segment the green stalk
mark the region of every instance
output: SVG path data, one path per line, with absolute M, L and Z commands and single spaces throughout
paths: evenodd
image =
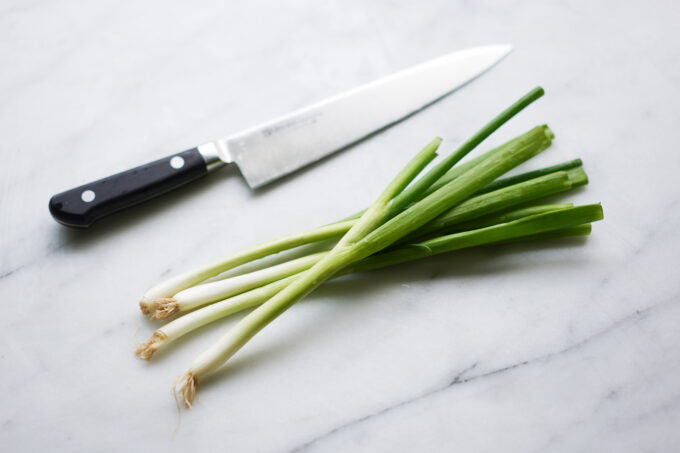
M 390 183 L 380 196 L 369 208 L 365 210 L 352 227 L 340 240 L 332 250 L 337 250 L 352 244 L 364 236 L 372 231 L 386 219 L 390 211 L 390 207 L 398 196 L 402 194 L 407 187 L 432 159 L 429 154 L 433 154 L 441 142 L 441 139 L 437 138 L 427 146 L 413 159 L 407 165 Z
M 527 217 L 503 224 L 496 225 L 473 231 L 456 233 L 452 235 L 444 236 L 424 242 L 424 245 L 430 248 L 433 254 L 449 252 L 462 248 L 474 246 L 486 242 L 498 242 L 532 234 L 536 234 L 557 229 L 603 220 L 603 210 L 599 203 L 568 208 Z
M 590 223 L 583 224 L 544 232 L 501 241 L 490 244 L 491 245 L 499 245 L 520 242 L 528 242 L 536 240 L 549 239 L 555 239 L 567 237 L 585 236 L 590 235 L 592 228 Z
M 377 226 L 384 221 L 391 211 L 390 206 L 395 203 L 400 195 L 403 194 L 407 187 L 425 167 L 430 162 L 436 157 L 436 150 L 441 142 L 441 138 L 436 138 L 431 142 L 407 164 L 404 168 L 390 183 L 380 196 L 361 216 L 354 224 L 350 230 L 342 237 L 334 249 L 338 249 L 353 243 L 373 230 Z
M 532 171 L 509 177 L 496 180 L 492 182 L 476 193 L 481 194 L 486 193 L 505 187 L 539 177 L 556 172 L 571 170 L 582 166 L 582 159 L 576 159 L 566 162 Z
M 454 224 L 452 229 L 446 229 L 450 232 L 457 232 L 477 229 L 501 223 L 505 223 L 525 217 L 566 208 L 572 207 L 573 203 L 565 203 L 563 204 L 546 204 L 513 209 L 491 214 L 465 222 Z

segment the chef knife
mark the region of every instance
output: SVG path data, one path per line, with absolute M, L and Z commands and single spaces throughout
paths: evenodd
M 50 212 L 58 222 L 71 227 L 87 228 L 101 218 L 120 210 L 158 196 L 202 177 L 225 165 L 235 164 L 251 188 L 255 189 L 350 145 L 378 130 L 386 127 L 423 108 L 483 73 L 510 52 L 511 45 L 492 45 L 463 50 L 418 65 L 362 86 L 223 139 L 205 144 L 58 194 L 52 197 L 49 203 Z

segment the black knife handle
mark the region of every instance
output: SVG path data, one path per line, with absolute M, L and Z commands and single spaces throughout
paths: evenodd
M 55 220 L 66 226 L 81 228 L 86 228 L 105 216 L 155 197 L 205 176 L 208 172 L 205 160 L 197 148 L 192 149 L 157 160 L 152 162 L 58 194 L 50 198 L 49 209 Z

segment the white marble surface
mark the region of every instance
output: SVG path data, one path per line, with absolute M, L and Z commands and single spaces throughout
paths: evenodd
M 676 2 L 566 2 L 216 1 L 3 1 L 0 7 L 0 296 L 0 448 L 4 451 L 366 451 L 672 451 L 680 441 L 680 284 L 678 276 L 680 97 L 679 10 Z M 236 321 L 232 319 L 187 338 L 149 364 L 132 355 L 134 343 L 145 339 L 155 326 L 140 315 L 136 299 L 152 282 L 222 254 L 273 236 L 333 220 L 367 204 L 414 151 L 435 135 L 444 136 L 447 151 L 518 96 L 539 83 L 548 95 L 489 140 L 495 144 L 539 122 L 548 122 L 558 135 L 554 146 L 530 166 L 583 157 L 592 184 L 569 198 L 578 202 L 603 202 L 606 217 L 589 239 L 471 251 L 331 283 L 288 312 L 239 353 L 226 372 L 201 388 L 201 405 L 184 414 L 176 438 L 170 439 L 177 416 L 168 388 L 196 354 Z M 510 41 L 517 50 L 493 71 L 427 110 L 349 150 L 258 193 L 251 193 L 235 171 L 226 171 L 177 196 L 137 208 L 84 232 L 64 229 L 51 220 L 46 206 L 51 193 L 216 138 L 395 70 L 463 47 Z

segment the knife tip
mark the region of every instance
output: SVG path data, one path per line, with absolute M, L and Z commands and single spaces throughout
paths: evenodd
M 514 50 L 514 48 L 511 44 L 507 43 L 502 43 L 504 44 L 498 44 L 493 47 L 497 47 L 500 53 L 502 53 L 504 56 L 508 54 Z

